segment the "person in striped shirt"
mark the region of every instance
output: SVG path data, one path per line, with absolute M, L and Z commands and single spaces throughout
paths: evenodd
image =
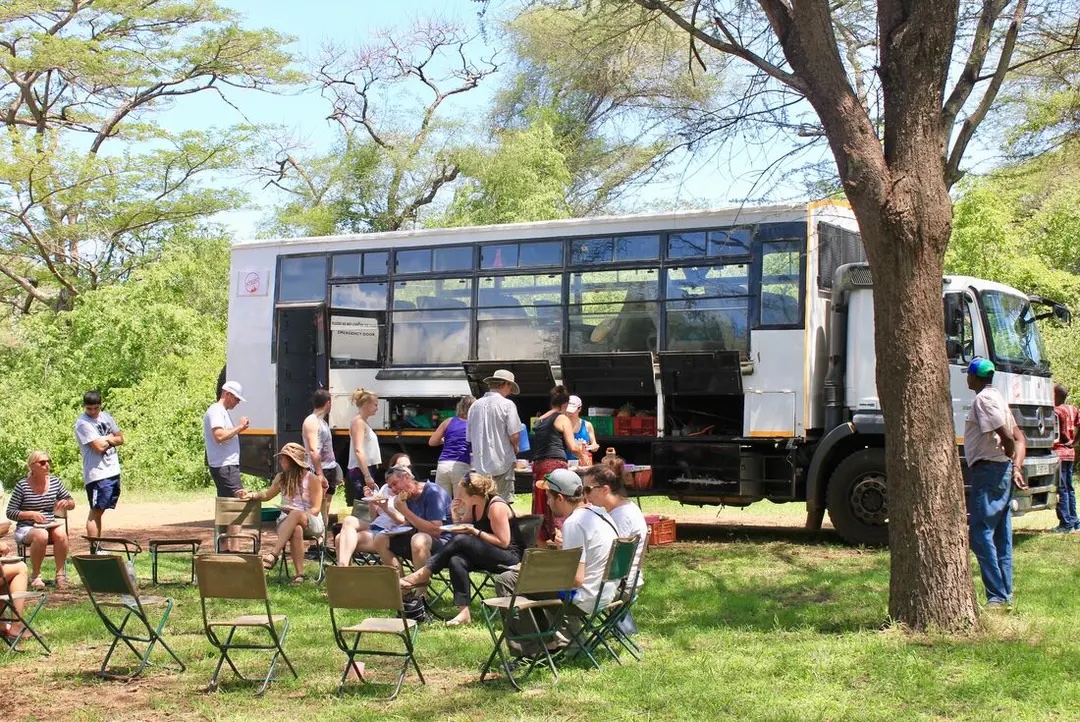
M 73 509 L 75 505 L 73 497 L 58 477 L 50 473 L 51 459 L 46 451 L 32 451 L 28 458 L 28 475 L 15 485 L 7 505 L 6 514 L 9 519 L 16 522 L 15 542 L 30 546 L 31 570 L 30 588 L 43 589 L 45 585 L 40 573 L 48 542 L 52 543 L 57 572 L 56 583 L 58 590 L 66 587 L 65 563 L 68 551 L 68 542 L 65 528 L 57 523 L 54 527 L 56 511 Z

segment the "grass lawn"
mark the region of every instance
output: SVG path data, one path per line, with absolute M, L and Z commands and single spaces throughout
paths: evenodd
M 133 683 L 98 681 L 93 675 L 106 650 L 106 635 L 85 599 L 69 591 L 67 604 L 52 598 L 39 618 L 39 627 L 55 650 L 50 658 L 30 652 L 0 657 L 0 672 L 9 683 L 0 703 L 5 719 L 127 720 L 132 719 L 402 719 L 699 720 L 1074 719 L 1080 706 L 1080 650 L 1075 629 L 1080 615 L 1080 537 L 1024 533 L 1017 536 L 1016 564 L 1018 607 L 1014 615 L 987 617 L 984 631 L 966 638 L 908 637 L 894 630 L 880 631 L 887 609 L 888 553 L 814 543 L 792 543 L 769 535 L 726 543 L 681 543 L 649 550 L 645 591 L 636 613 L 647 658 L 642 662 L 605 660 L 601 671 L 569 666 L 556 684 L 542 671 L 518 694 L 504 684 L 480 685 L 477 672 L 491 646 L 482 624 L 464 628 L 424 627 L 419 638 L 419 661 L 429 682 L 425 688 L 410 674 L 397 701 L 385 704 L 372 698 L 387 693 L 383 685 L 336 698 L 333 694 L 344 658 L 333 643 L 323 591 L 309 582 L 298 587 L 270 580 L 274 612 L 288 614 L 292 624 L 286 648 L 302 678 L 275 683 L 261 700 L 223 673 L 222 692 L 202 693 L 216 660 L 203 635 L 196 589 L 185 586 L 161 587 L 177 601 L 165 636 L 189 666 L 183 675 L 155 669 Z M 149 578 L 149 559 L 139 559 L 139 579 Z M 368 660 L 369 671 L 390 669 L 385 661 Z M 374 681 L 390 681 L 385 672 Z

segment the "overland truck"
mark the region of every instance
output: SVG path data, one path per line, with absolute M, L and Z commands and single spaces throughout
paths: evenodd
M 612 446 L 629 462 L 652 466 L 651 492 L 690 504 L 746 505 L 761 500 L 806 503 L 809 527 L 821 526 L 825 510 L 842 538 L 852 543 L 883 543 L 887 538 L 888 500 L 884 458 L 885 433 L 876 388 L 872 282 L 853 213 L 844 203 L 815 203 L 308 238 L 239 241 L 232 246 L 227 375 L 244 385 L 250 427 L 241 437 L 242 471 L 267 477 L 273 470 L 273 451 L 298 438 L 313 390 L 326 387 L 334 397 L 330 418 L 340 462 L 346 463 L 352 392 L 360 386 L 378 393 L 381 411 L 369 421 L 380 439 L 384 460 L 395 451 L 407 451 L 421 475 L 433 467 L 438 451 L 426 444 L 432 430 L 463 394 L 483 395 L 482 380 L 500 367 L 513 371 L 522 391 L 515 398 L 523 420 L 547 410 L 548 392 L 559 381 L 583 398 L 602 448 Z M 942 285 L 957 447 L 972 396 L 965 383 L 965 365 L 976 355 L 990 358 L 998 369 L 994 384 L 1003 392 L 1027 438 L 1028 456 L 1023 470 L 1030 489 L 1017 494 L 1016 514 L 1054 506 L 1059 462 L 1050 450 L 1055 434 L 1051 378 L 1036 320 L 1048 314 L 1067 322 L 1068 309 L 1002 285 L 972 278 L 948 277 Z

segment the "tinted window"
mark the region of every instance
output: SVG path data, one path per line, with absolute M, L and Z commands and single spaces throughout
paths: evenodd
M 744 356 L 748 355 L 749 345 L 749 309 L 745 298 L 700 298 L 666 302 L 666 347 L 670 350 L 738 350 Z
M 760 301 L 760 325 L 765 326 L 798 325 L 801 321 L 800 306 L 801 272 L 801 242 L 793 241 L 781 241 L 762 243 L 762 271 Z
M 615 237 L 614 242 L 614 261 L 650 260 L 659 258 L 660 239 L 657 235 L 641 235 L 639 236 L 631 236 Z
M 417 250 L 396 251 L 396 261 L 395 272 L 401 274 L 431 272 L 431 249 L 421 249 Z
M 363 310 L 385 310 L 388 298 L 388 287 L 386 283 L 357 283 L 331 286 L 331 304 L 332 308 Z
M 473 268 L 473 247 L 450 247 L 448 248 L 437 248 L 433 249 L 434 256 L 433 271 L 442 271 L 469 270 Z
M 518 263 L 518 244 L 503 244 L 505 245 L 485 246 L 481 247 L 481 268 L 487 270 L 491 269 L 512 268 L 517 267 Z
M 277 287 L 278 301 L 283 303 L 298 302 L 322 302 L 326 300 L 327 284 L 327 256 L 307 256 L 305 257 L 285 257 L 280 260 L 279 275 Z
M 659 310 L 657 302 L 659 272 L 655 269 L 634 269 L 630 270 L 602 271 L 571 274 L 569 325 L 569 350 L 573 353 L 598 353 L 616 351 L 643 351 L 656 349 Z
M 392 363 L 398 365 L 458 365 L 469 356 L 469 309 L 439 310 L 395 311 L 393 317 Z
M 752 230 L 745 228 L 736 228 L 717 231 L 709 231 L 707 255 L 745 255 L 750 253 Z
M 674 259 L 687 258 L 694 258 L 704 256 L 707 248 L 707 238 L 704 232 L 671 234 L 668 239 L 668 258 Z
M 588 239 L 576 239 L 571 242 L 571 263 L 576 264 L 590 264 L 608 262 L 612 261 L 614 244 L 612 238 L 592 238 Z
M 481 277 L 478 282 L 478 307 L 531 307 L 537 305 L 562 305 L 562 278 L 560 274 L 525 275 Z
M 668 269 L 665 287 L 665 299 L 680 299 L 698 297 L 744 296 L 748 294 L 749 282 L 748 275 L 748 264 L 729 264 Z
M 364 253 L 363 268 L 364 275 L 372 276 L 373 275 L 386 275 L 388 271 L 389 257 L 389 252 L 381 251 L 383 252 L 368 252 Z
M 361 275 L 361 265 L 362 255 L 358 253 L 354 254 L 340 254 L 332 256 L 332 270 L 331 275 L 334 277 L 348 277 Z
M 524 243 L 519 245 L 519 266 L 524 267 L 562 265 L 563 247 L 562 242 L 550 242 Z

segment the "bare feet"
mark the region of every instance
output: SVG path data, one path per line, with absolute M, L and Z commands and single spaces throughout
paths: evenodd
M 466 608 L 453 618 L 449 620 L 445 623 L 445 626 L 452 627 L 471 624 L 472 622 L 470 611 Z

